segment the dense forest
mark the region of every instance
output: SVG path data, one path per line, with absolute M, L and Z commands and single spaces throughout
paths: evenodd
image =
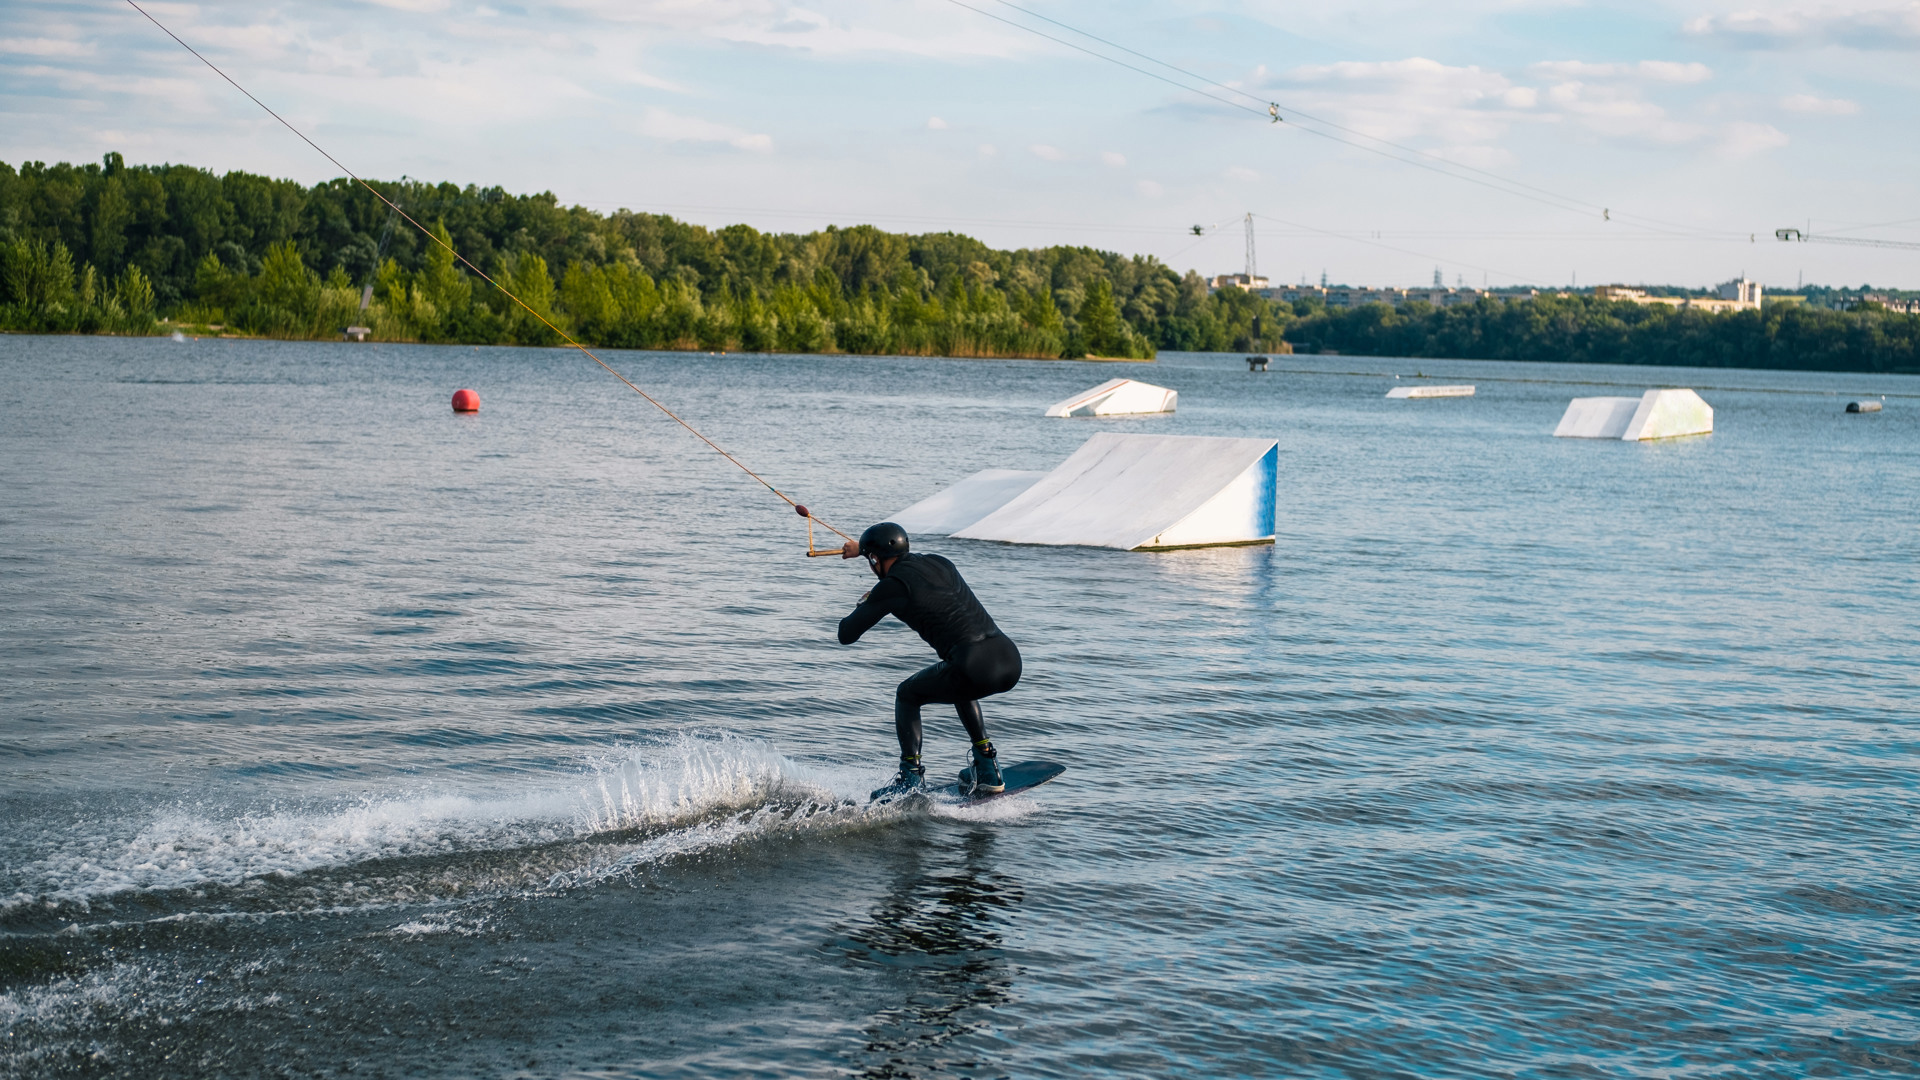
M 1210 293 L 1197 273 L 1178 274 L 1154 259 L 1070 246 L 1001 251 L 954 232 L 902 236 L 865 225 L 800 234 L 765 234 L 743 224 L 713 230 L 655 214 L 562 207 L 554 196 L 404 180 L 376 183 L 381 191 L 547 318 L 588 344 L 635 348 L 1047 357 L 1151 357 L 1157 350 L 1248 351 L 1292 343 L 1302 351 L 1427 357 L 1904 372 L 1920 372 L 1920 316 L 1775 304 L 1761 311 L 1719 314 L 1563 295 L 1435 309 L 1422 303 L 1331 311 L 1312 301 L 1289 306 L 1232 288 Z M 132 166 L 110 153 L 100 165 L 0 164 L 0 330 L 140 334 L 172 325 L 286 338 L 331 338 L 358 324 L 383 341 L 550 344 L 554 333 L 461 266 L 358 184 L 342 179 L 311 186 L 239 172 L 220 175 L 186 165 Z
M 1389 356 L 1844 371 L 1920 373 L 1920 315 L 1894 314 L 1868 304 L 1849 312 L 1786 304 L 1722 314 L 1565 294 L 1512 304 L 1489 300 L 1440 310 L 1419 301 L 1396 309 L 1382 305 L 1311 313 L 1287 326 L 1287 337 L 1300 351 Z
M 763 233 L 742 224 L 714 230 L 654 214 L 564 208 L 551 193 L 518 197 L 502 190 L 404 181 L 376 186 L 546 317 L 584 341 L 608 346 L 990 356 L 1153 356 L 1156 349 L 1252 349 L 1255 321 L 1274 338 L 1290 309 L 1242 292 L 1209 293 L 1197 274 L 1178 275 L 1156 260 L 1070 246 L 1002 252 L 958 234 L 899 235 L 862 225 L 800 235 Z M 144 332 L 156 319 L 278 337 L 329 337 L 356 323 L 383 340 L 547 344 L 553 332 L 466 270 L 357 184 L 339 179 L 311 187 L 239 172 L 222 175 L 184 165 L 132 166 L 110 153 L 101 165 L 0 164 L 0 330 Z

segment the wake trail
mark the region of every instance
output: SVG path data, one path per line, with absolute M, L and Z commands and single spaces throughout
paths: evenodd
M 128 826 L 119 816 L 91 822 L 45 822 L 33 857 L 9 860 L 0 885 L 0 929 L 127 917 L 275 912 L 364 907 L 580 886 L 753 837 L 859 826 L 899 818 L 907 809 L 867 807 L 867 793 L 880 778 L 869 769 L 794 761 L 764 741 L 723 734 L 679 737 L 660 745 L 611 750 L 572 774 L 548 773 L 504 790 L 466 792 L 445 783 L 410 794 L 326 807 L 232 811 L 187 805 L 155 810 Z M 949 815 L 962 812 L 936 806 L 921 809 Z

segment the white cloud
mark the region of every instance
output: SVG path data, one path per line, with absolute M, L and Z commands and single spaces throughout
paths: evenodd
M 933 116 L 928 119 L 926 126 L 932 130 L 946 130 L 949 126 L 945 120 L 938 116 Z
M 1637 63 L 1593 63 L 1578 61 L 1552 61 L 1533 64 L 1528 70 L 1542 77 L 1568 80 L 1635 79 L 1652 82 L 1687 84 L 1704 82 L 1712 77 L 1712 70 L 1702 63 L 1644 60 Z
M 993 144 L 989 143 L 984 143 L 979 145 L 978 150 L 979 154 L 984 157 L 993 157 L 997 156 L 999 152 L 997 147 Z
M 1256 181 L 1260 179 L 1260 174 L 1253 169 L 1236 166 L 1226 170 L 1225 176 L 1229 179 L 1237 181 Z
M 1780 105 L 1789 112 L 1814 115 L 1851 115 L 1859 112 L 1861 107 L 1855 102 L 1843 99 L 1828 99 L 1810 95 L 1789 95 L 1781 99 Z
M 1127 160 L 1125 156 L 1119 153 L 1110 151 L 1105 151 L 1100 154 L 1102 162 L 1108 166 L 1118 168 L 1123 167 L 1127 164 Z
M 1718 152 L 1727 157 L 1742 157 L 1783 146 L 1789 142 L 1788 136 L 1771 125 L 1749 122 L 1735 122 L 1728 125 L 1720 132 L 1716 147 Z
M 1675 145 L 1695 142 L 1706 136 L 1707 130 L 1699 125 L 1673 119 L 1663 107 L 1640 98 L 1631 88 L 1575 82 L 1560 83 L 1548 89 L 1548 100 L 1560 111 L 1578 120 L 1590 130 L 1608 137 Z
M 1688 84 L 1704 82 L 1712 78 L 1712 71 L 1707 65 L 1696 62 L 1679 62 L 1643 60 L 1635 68 L 1635 72 L 1642 78 L 1652 81 Z
M 1028 34 L 957 10 L 934 14 L 915 5 L 879 0 L 841 0 L 833 5 L 833 15 L 768 0 L 556 0 L 555 10 L 596 21 L 651 27 L 724 40 L 834 56 L 887 55 L 927 58 L 1013 58 L 1033 54 L 1041 45 Z
M 740 129 L 698 118 L 681 115 L 656 107 L 648 107 L 636 127 L 640 134 L 667 141 L 721 142 L 743 150 L 760 153 L 770 153 L 773 148 L 771 137 L 765 134 L 750 133 Z
M 1348 62 L 1297 68 L 1278 80 L 1305 112 L 1336 116 L 1343 125 L 1380 138 L 1398 141 L 1414 139 L 1440 142 L 1442 152 L 1497 141 L 1522 114 L 1514 111 L 1506 96 L 1516 89 L 1505 75 L 1475 66 L 1455 67 L 1418 57 L 1384 62 Z
M 1475 66 L 1457 67 L 1418 57 L 1398 61 L 1341 63 L 1296 69 L 1285 78 L 1303 89 L 1322 93 L 1320 100 L 1301 103 L 1308 112 L 1332 112 L 1347 126 L 1387 140 L 1438 143 L 1434 150 L 1448 159 L 1482 168 L 1508 164 L 1513 157 L 1499 145 L 1516 123 L 1545 124 L 1570 120 L 1601 136 L 1667 145 L 1705 144 L 1713 135 L 1707 126 L 1672 116 L 1664 105 L 1647 99 L 1649 93 L 1701 84 L 1714 78 L 1712 69 L 1703 63 L 1657 60 L 1600 63 L 1577 60 L 1546 61 L 1529 65 L 1525 72 L 1547 86 L 1517 85 L 1505 74 Z
M 1069 160 L 1069 156 L 1063 151 L 1053 146 L 1045 144 L 1034 144 L 1029 147 L 1030 152 L 1035 156 L 1047 161 L 1058 162 Z
M 1164 189 L 1159 183 L 1149 180 L 1140 180 L 1135 185 L 1136 192 L 1145 198 L 1158 198 L 1164 194 Z
M 43 57 L 80 57 L 93 55 L 96 47 L 91 43 L 53 38 L 40 37 L 36 38 L 10 38 L 0 39 L 0 52 Z
M 1808 11 L 1742 11 L 1721 15 L 1703 15 L 1684 23 L 1686 33 L 1713 38 L 1740 48 L 1777 49 L 1834 46 L 1866 50 L 1920 50 L 1920 0 L 1877 6 L 1846 5 Z

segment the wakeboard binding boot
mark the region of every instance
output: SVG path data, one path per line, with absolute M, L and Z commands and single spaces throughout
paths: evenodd
M 891 801 L 924 789 L 924 769 L 918 756 L 902 757 L 897 774 L 889 784 L 870 793 L 870 800 L 875 801 Z
M 989 739 L 974 743 L 971 753 L 971 765 L 959 773 L 959 786 L 963 793 L 976 796 L 999 793 L 1005 791 L 1005 784 L 997 759 L 997 754 Z

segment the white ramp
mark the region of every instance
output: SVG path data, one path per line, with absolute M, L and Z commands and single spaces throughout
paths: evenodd
M 1049 408 L 1044 415 L 1051 417 L 1102 416 L 1130 415 L 1173 412 L 1177 402 L 1177 391 L 1125 378 L 1116 378 L 1058 403 Z
M 1027 471 L 1003 469 L 987 469 L 974 474 L 943 490 L 893 515 L 888 519 L 900 525 L 910 536 L 927 535 L 951 535 L 986 516 L 1029 488 L 1048 473 L 1044 471 Z
M 1553 435 L 1557 437 L 1609 439 L 1621 439 L 1642 399 L 1626 397 L 1590 397 L 1572 399 Z
M 1076 545 L 1155 550 L 1272 542 L 1274 535 L 1278 453 L 1276 440 L 1103 433 L 1093 436 L 1067 460 L 1011 500 L 973 524 L 952 534 L 956 537 L 1042 545 Z
M 1474 396 L 1475 387 L 1471 385 L 1457 385 L 1445 386 L 1422 385 L 1394 387 L 1387 392 L 1386 397 L 1390 399 L 1417 399 Z
M 1554 432 L 1555 437 L 1614 439 L 1640 441 L 1708 433 L 1712 432 L 1712 408 L 1691 389 L 1656 389 L 1647 391 L 1640 397 L 1601 397 L 1573 399 Z
M 1647 390 L 1621 438 L 1628 440 L 1648 440 L 1711 433 L 1713 426 L 1713 409 L 1691 389 Z

